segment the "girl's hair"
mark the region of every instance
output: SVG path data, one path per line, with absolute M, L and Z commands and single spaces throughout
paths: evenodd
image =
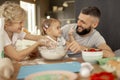
M 26 14 L 25 10 L 21 8 L 19 4 L 7 1 L 5 3 L 1 5 L 0 10 L 1 13 L 0 16 L 3 16 L 5 19 L 5 23 L 9 23 L 13 21 L 21 21 L 26 19 Z
M 52 18 L 48 19 L 45 19 L 42 23 L 41 28 L 42 26 L 42 35 L 46 35 L 46 33 L 44 29 L 43 28 L 47 29 L 48 28 L 54 23 L 59 22 L 60 24 L 60 21 L 56 19 Z

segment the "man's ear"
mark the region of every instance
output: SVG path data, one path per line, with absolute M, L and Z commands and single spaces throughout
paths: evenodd
M 92 26 L 94 28 L 96 28 L 98 26 L 99 22 L 100 21 L 97 21 L 93 23 Z

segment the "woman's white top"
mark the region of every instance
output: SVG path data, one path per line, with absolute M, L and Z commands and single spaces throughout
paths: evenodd
M 4 37 L 5 43 L 4 47 L 9 45 L 13 45 L 15 48 L 15 45 L 17 41 L 17 40 L 21 39 L 20 40 L 24 39 L 24 38 L 26 34 L 26 33 L 21 31 L 20 33 L 13 33 L 12 40 L 10 39 L 6 31 L 4 31 Z

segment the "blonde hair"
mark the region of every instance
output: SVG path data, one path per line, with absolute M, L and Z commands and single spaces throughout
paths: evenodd
M 14 21 L 21 21 L 26 19 L 26 14 L 25 10 L 20 7 L 20 5 L 12 2 L 7 2 L 9 1 L 6 2 L 3 4 L 2 5 L 0 8 L 1 15 L 0 13 L 0 15 L 4 17 L 5 19 L 5 23 L 11 22 Z
M 42 23 L 41 28 L 42 26 L 42 35 L 45 35 L 46 33 L 43 28 L 47 28 L 46 29 L 50 27 L 52 24 L 57 22 L 60 23 L 60 21 L 56 19 L 52 18 L 48 19 L 45 19 Z

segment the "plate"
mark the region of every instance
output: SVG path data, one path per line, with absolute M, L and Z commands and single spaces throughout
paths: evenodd
M 103 58 L 98 60 L 98 62 L 100 65 L 104 65 L 110 60 L 116 60 L 120 61 L 120 57 L 113 57 L 109 58 Z
M 69 71 L 63 71 L 59 70 L 61 71 L 48 71 L 40 72 L 29 75 L 24 79 L 26 80 L 76 80 L 77 78 L 77 74 L 74 73 Z
M 108 65 L 108 61 L 111 60 L 120 61 L 120 57 L 114 57 L 110 58 L 105 58 L 98 60 L 99 63 L 101 68 L 108 72 L 113 72 L 117 69 L 115 67 L 110 65 L 109 63 Z

